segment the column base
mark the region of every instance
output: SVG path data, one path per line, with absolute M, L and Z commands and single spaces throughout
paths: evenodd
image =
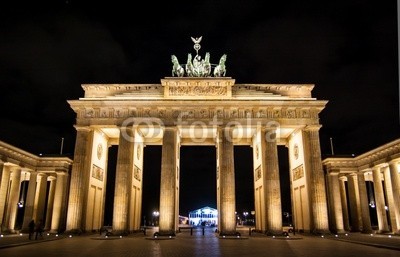
M 63 233 L 67 234 L 78 235 L 80 235 L 84 232 L 80 229 L 70 229 L 72 230 L 67 230 Z
M 221 231 L 219 234 L 220 237 L 229 236 L 234 236 L 236 237 L 241 235 L 239 232 L 235 231 Z
M 158 231 L 160 232 L 155 232 L 153 235 L 153 237 L 175 237 L 176 235 L 175 231 Z
M 268 236 L 279 236 L 286 235 L 289 233 L 281 230 L 267 230 L 266 232 L 265 230 L 265 234 Z
M 315 229 L 310 233 L 316 235 L 321 235 L 332 234 L 329 230 L 325 229 Z

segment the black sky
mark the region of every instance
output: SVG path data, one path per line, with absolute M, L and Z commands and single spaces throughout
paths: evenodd
M 2 109 L 0 117 L 0 139 L 35 154 L 59 154 L 61 137 L 65 137 L 63 153 L 73 153 L 75 138 L 74 123 L 75 115 L 66 100 L 82 97 L 83 91 L 80 85 L 86 83 L 159 83 L 161 78 L 170 76 L 171 68 L 170 57 L 173 53 L 183 60 L 188 52 L 193 52 L 191 37 L 203 36 L 201 53 L 210 52 L 212 63 L 223 54 L 227 54 L 227 76 L 233 77 L 237 83 L 314 83 L 313 97 L 330 102 L 320 115 L 322 127 L 320 132 L 321 146 L 323 155 L 330 154 L 329 137 L 333 138 L 335 154 L 359 154 L 400 137 L 399 114 L 397 16 L 396 1 L 227 1 L 204 0 L 196 1 L 128 2 L 131 6 L 113 1 L 100 2 L 54 1 L 45 4 L 34 1 L 27 3 L 16 1 L 0 8 L 0 102 Z

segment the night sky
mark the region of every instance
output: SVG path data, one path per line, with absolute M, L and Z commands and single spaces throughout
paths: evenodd
M 227 76 L 234 78 L 237 83 L 307 83 L 316 84 L 312 93 L 317 99 L 330 101 L 320 115 L 320 137 L 322 154 L 327 157 L 331 152 L 329 137 L 333 137 L 334 155 L 360 154 L 400 137 L 399 110 L 397 19 L 397 1 L 281 1 L 193 1 L 131 2 L 132 6 L 112 1 L 102 2 L 56 1 L 44 4 L 34 0 L 28 4 L 16 1 L 0 8 L 0 103 L 2 110 L 0 117 L 0 140 L 35 154 L 56 155 L 60 153 L 61 138 L 65 138 L 63 152 L 72 156 L 75 142 L 75 115 L 66 100 L 79 99 L 84 93 L 81 84 L 92 83 L 160 83 L 160 79 L 171 75 L 171 54 L 175 54 L 183 63 L 189 52 L 194 53 L 191 37 L 202 37 L 200 55 L 210 51 L 212 63 L 216 63 L 222 54 L 227 54 Z M 181 154 L 187 162 L 181 162 L 181 214 L 187 214 L 188 210 L 205 206 L 215 207 L 215 149 L 211 147 L 183 147 Z M 250 147 L 235 147 L 235 167 L 237 171 L 237 211 L 252 209 L 251 151 Z M 145 148 L 144 191 L 146 195 L 144 214 L 158 208 L 153 196 L 159 194 L 159 179 L 161 160 L 161 147 L 151 146 Z M 284 159 L 288 149 L 279 149 L 280 159 Z M 280 163 L 281 170 L 288 170 L 287 163 Z M 285 197 L 284 211 L 291 205 Z M 283 196 L 287 193 L 285 181 L 282 187 Z

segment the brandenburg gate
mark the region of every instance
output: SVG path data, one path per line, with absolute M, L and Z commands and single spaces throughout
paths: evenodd
M 147 145 L 162 145 L 159 222 L 159 235 L 174 236 L 178 229 L 180 181 L 180 162 L 180 147 L 186 145 L 207 145 L 216 147 L 216 178 L 219 235 L 236 235 L 234 145 L 249 145 L 253 151 L 253 165 L 256 230 L 270 234 L 282 234 L 282 218 L 279 167 L 277 149 L 278 145 L 285 145 L 289 150 L 289 157 L 292 209 L 296 230 L 324 233 L 329 231 L 327 201 L 319 138 L 319 114 L 325 107 L 327 101 L 314 99 L 311 94 L 314 84 L 236 84 L 235 79 L 225 76 L 225 54 L 218 65 L 209 64 L 209 53 L 203 61 L 198 54 L 200 39 L 192 39 L 195 43 L 196 56 L 192 59 L 189 53 L 187 65 L 180 65 L 176 57 L 172 56 L 173 68 L 171 77 L 162 78 L 160 84 L 83 84 L 84 98 L 67 101 L 75 112 L 77 136 L 71 177 L 66 226 L 67 231 L 87 231 L 98 230 L 103 226 L 108 152 L 109 145 L 118 145 L 113 214 L 113 233 L 122 234 L 140 230 L 142 197 L 143 156 L 143 148 Z

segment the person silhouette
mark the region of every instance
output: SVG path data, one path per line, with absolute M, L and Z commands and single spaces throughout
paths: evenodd
M 33 235 L 35 231 L 35 223 L 33 219 L 29 222 L 28 226 L 29 228 L 29 240 L 31 240 Z
M 39 235 L 43 240 L 43 236 L 42 234 L 43 230 L 42 225 L 42 220 L 39 220 L 36 224 L 36 229 L 35 240 L 39 239 L 38 238 Z

